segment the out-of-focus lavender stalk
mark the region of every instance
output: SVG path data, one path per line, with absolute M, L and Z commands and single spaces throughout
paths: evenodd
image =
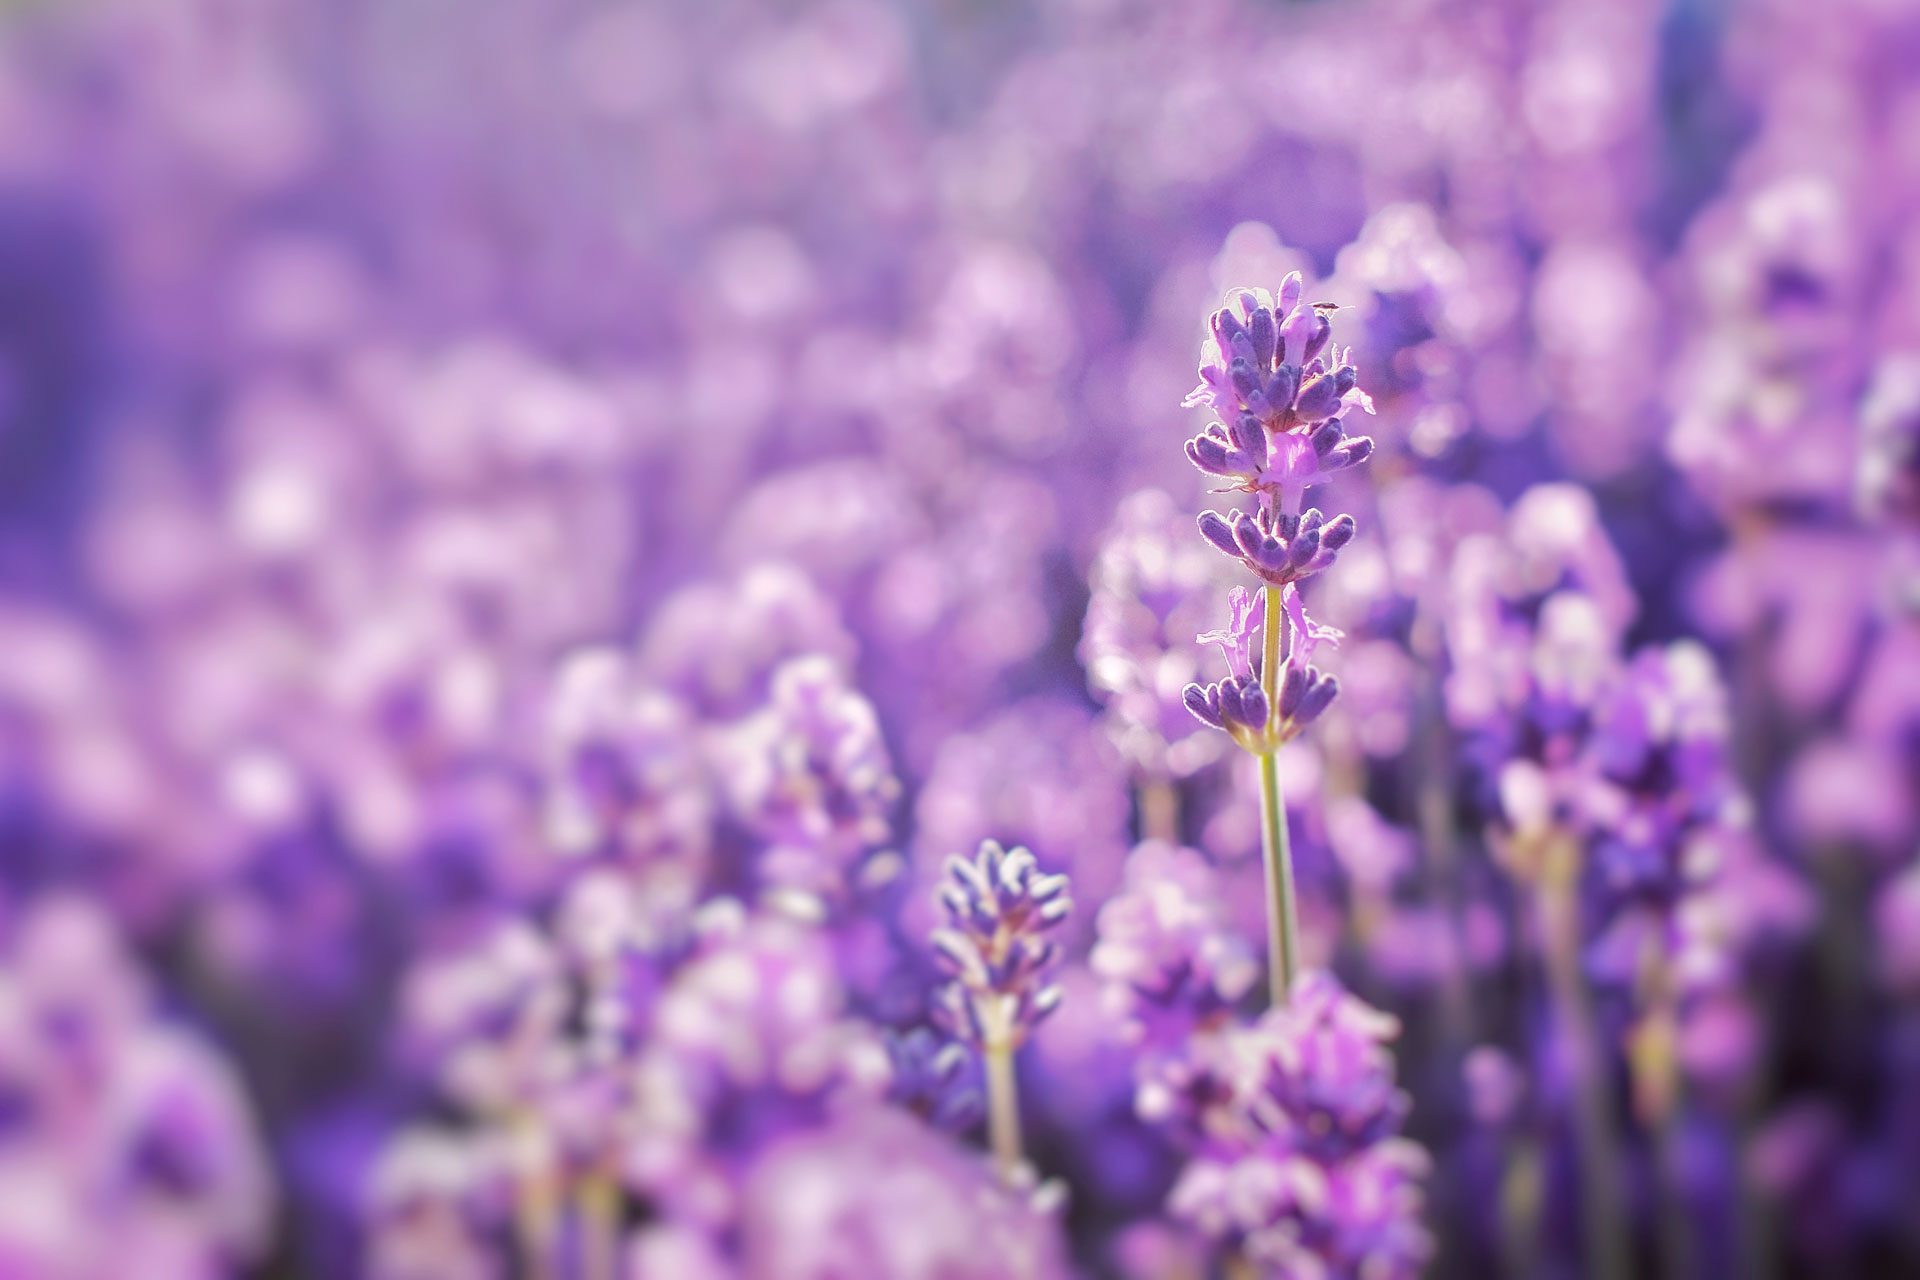
M 576 1195 L 582 1280 L 616 1280 L 619 1275 L 619 1256 L 621 1192 L 614 1175 L 605 1169 L 594 1169 L 581 1178 Z
M 508 1127 L 516 1136 L 520 1159 L 529 1165 L 515 1181 L 513 1215 L 515 1234 L 525 1274 L 533 1280 L 559 1280 L 560 1219 L 562 1198 L 546 1130 L 536 1113 L 529 1111 L 513 1118 Z
M 1575 1093 L 1582 1228 L 1588 1275 L 1595 1280 L 1624 1280 L 1629 1272 L 1618 1180 L 1618 1155 L 1612 1111 L 1600 1065 L 1603 1059 L 1594 1020 L 1591 995 L 1581 967 L 1578 885 L 1580 850 L 1571 836 L 1552 830 L 1540 835 L 1539 868 L 1533 894 L 1546 974 Z
M 1447 921 L 1457 955 L 1468 954 L 1465 895 L 1461 879 L 1459 843 L 1450 788 L 1453 754 L 1457 745 L 1449 739 L 1442 685 L 1442 656 L 1437 625 L 1415 623 L 1413 645 L 1423 673 L 1420 692 L 1421 708 L 1415 805 L 1421 843 L 1442 887 Z M 1440 983 L 1442 1028 L 1449 1041 L 1460 1045 L 1472 1039 L 1475 1021 L 1472 996 L 1464 965 L 1455 964 L 1442 967 Z
M 1695 1275 L 1695 1248 L 1684 1195 L 1678 1120 L 1684 1085 L 1678 1063 L 1679 997 L 1669 958 L 1653 953 L 1644 964 L 1640 1000 L 1644 1010 L 1629 1033 L 1628 1054 L 1635 1111 L 1643 1127 L 1653 1138 L 1660 1200 L 1660 1247 L 1665 1274 L 1676 1276 Z

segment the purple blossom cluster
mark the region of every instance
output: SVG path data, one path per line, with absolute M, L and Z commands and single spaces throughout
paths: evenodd
M 164 1015 L 154 991 L 112 920 L 84 899 L 51 895 L 10 921 L 0 945 L 0 1094 L 5 1100 L 5 1146 L 0 1151 L 0 1257 L 20 1276 L 106 1276 L 136 1257 L 156 1275 L 191 1276 L 234 1272 L 260 1262 L 269 1250 L 274 1199 L 258 1117 L 234 1071 L 194 1029 Z M 114 1223 L 114 1235 L 102 1234 L 102 1222 Z
M 940 992 L 937 1007 L 961 1038 L 979 1048 L 1018 1048 L 1036 1023 L 1058 1007 L 1063 992 L 1048 980 L 1061 955 L 1058 944 L 1047 935 L 1071 913 L 1067 876 L 1041 874 L 1031 852 L 1022 847 L 1009 851 L 989 839 L 972 859 L 952 858 L 939 897 L 948 922 L 931 933 L 930 943 L 951 980 Z
M 1920 14 L 1898 1 L 1195 1 L 603 0 L 72 0 L 0 6 L 0 1276 L 25 1280 L 271 1276 L 430 1280 L 1245 1280 L 1249 1277 L 1901 1275 L 1920 1262 L 1920 153 Z
M 1421 1223 L 1421 1183 L 1431 1163 L 1424 1149 L 1398 1136 L 1409 1101 L 1394 1085 L 1392 1056 L 1385 1046 L 1398 1032 L 1398 1022 L 1353 998 L 1327 973 L 1304 976 L 1286 1004 L 1270 1011 L 1256 1024 L 1233 1031 L 1225 1050 L 1228 1067 L 1205 1140 L 1183 1169 L 1169 1197 L 1168 1211 L 1222 1249 L 1231 1251 L 1262 1271 L 1277 1275 L 1401 1277 L 1419 1275 L 1432 1250 Z

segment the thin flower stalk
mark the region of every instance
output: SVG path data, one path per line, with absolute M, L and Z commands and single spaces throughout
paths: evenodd
M 1293 272 L 1274 296 L 1260 290 L 1235 290 L 1210 322 L 1210 337 L 1203 349 L 1199 384 L 1186 403 L 1210 406 L 1218 418 L 1187 443 L 1188 457 L 1203 473 L 1230 481 L 1223 491 L 1253 493 L 1257 501 L 1254 511 L 1201 512 L 1197 528 L 1206 542 L 1253 574 L 1262 583 L 1261 608 L 1242 587 L 1232 588 L 1228 627 L 1199 637 L 1222 646 L 1229 677 L 1212 685 L 1189 684 L 1185 704 L 1203 722 L 1223 730 L 1260 761 L 1263 863 L 1267 883 L 1270 997 L 1274 1006 L 1284 1005 L 1300 971 L 1298 912 L 1276 752 L 1326 710 L 1338 692 L 1338 681 L 1309 664 L 1313 649 L 1340 636 L 1306 617 L 1296 584 L 1328 567 L 1357 531 L 1353 516 L 1301 509 L 1304 491 L 1365 460 L 1374 446 L 1368 437 L 1347 437 L 1342 416 L 1355 408 L 1373 412 L 1348 351 L 1332 343 L 1327 309 L 1302 302 L 1303 278 Z M 1262 632 L 1258 670 L 1253 666 L 1253 631 Z
M 541 1127 L 538 1118 L 529 1112 L 515 1117 L 511 1126 L 534 1166 L 515 1182 L 512 1220 L 525 1274 L 533 1280 L 557 1280 L 559 1273 L 560 1222 L 562 1199 L 550 1146 L 550 1138 Z
M 621 1190 L 613 1176 L 605 1169 L 594 1169 L 583 1175 L 576 1190 L 576 1209 L 579 1216 L 581 1271 L 582 1280 L 617 1280 L 619 1273 L 619 1255 Z
M 1260 755 L 1261 799 L 1263 822 L 1263 863 L 1269 897 L 1269 977 L 1271 1002 L 1276 1005 L 1284 1003 L 1299 972 L 1298 916 L 1287 817 L 1279 783 L 1276 752 L 1270 749 Z M 1263 680 L 1270 706 L 1279 707 L 1278 673 L 1280 666 L 1278 656 L 1286 624 L 1280 589 L 1269 585 L 1264 589 L 1266 646 Z
M 1581 969 L 1577 887 L 1578 844 L 1562 833 L 1548 833 L 1534 895 L 1547 978 L 1569 1062 L 1575 1093 L 1582 1233 L 1588 1274 L 1598 1280 L 1625 1280 L 1629 1272 L 1617 1171 L 1619 1162 L 1612 1108 L 1601 1070 L 1601 1048 L 1588 985 Z

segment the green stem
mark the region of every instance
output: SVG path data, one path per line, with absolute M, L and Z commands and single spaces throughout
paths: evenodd
M 1636 1110 L 1653 1143 L 1657 1173 L 1659 1241 L 1664 1273 L 1671 1278 L 1695 1275 L 1695 1250 L 1681 1161 L 1683 1084 L 1677 1059 L 1678 1010 L 1674 981 L 1665 956 L 1651 947 L 1641 975 L 1640 997 L 1645 1007 L 1629 1043 Z
M 1415 620 L 1414 651 L 1424 673 L 1418 693 L 1420 713 L 1415 806 L 1422 845 L 1428 856 L 1451 931 L 1456 963 L 1442 966 L 1440 1013 L 1446 1043 L 1456 1046 L 1472 1043 L 1475 1020 L 1467 974 L 1469 962 L 1465 896 L 1460 869 L 1459 844 L 1453 810 L 1452 775 L 1455 757 L 1439 674 L 1441 667 L 1436 625 L 1424 618 Z
M 1662 1258 L 1665 1273 L 1676 1280 L 1696 1275 L 1696 1255 L 1691 1218 L 1685 1196 L 1685 1182 L 1682 1171 L 1680 1123 L 1677 1109 L 1663 1121 L 1656 1135 L 1661 1201 L 1660 1217 Z
M 558 1271 L 560 1197 L 556 1167 L 549 1141 L 528 1114 L 514 1116 L 510 1122 L 524 1143 L 540 1148 L 536 1167 L 523 1173 L 514 1187 L 514 1221 L 522 1262 L 522 1274 L 533 1280 L 553 1280 Z
M 1593 1280 L 1627 1280 L 1628 1262 L 1618 1183 L 1618 1160 L 1611 1111 L 1587 985 L 1580 970 L 1577 909 L 1570 867 L 1554 865 L 1572 858 L 1564 849 L 1548 855 L 1549 866 L 1535 892 L 1547 974 L 1574 1078 L 1583 1236 L 1587 1261 L 1586 1274 Z
M 990 1145 L 1003 1180 L 1010 1184 L 1015 1180 L 1022 1158 L 1022 1146 L 1016 1081 L 1012 1048 L 1004 1042 L 987 1046 L 985 1057 Z
M 1263 826 L 1263 856 L 1268 893 L 1270 1000 L 1276 1008 L 1286 1003 L 1299 967 L 1297 910 L 1284 801 L 1279 787 L 1276 753 L 1271 749 L 1260 755 Z M 1277 720 L 1282 643 L 1287 624 L 1279 587 L 1266 586 L 1261 682 L 1268 702 L 1270 720 Z
M 1776 1231 L 1776 1210 L 1753 1168 L 1755 1162 L 1749 1158 L 1741 1161 L 1739 1216 L 1742 1274 L 1752 1280 L 1775 1280 L 1779 1273 L 1779 1241 Z M 1743 1156 L 1750 1156 L 1760 1125 L 1758 1120 L 1749 1115 L 1740 1144 Z
M 577 1205 L 579 1214 L 581 1269 L 583 1280 L 615 1280 L 619 1271 L 619 1243 L 620 1189 L 613 1177 L 603 1169 L 594 1169 L 584 1174 L 577 1191 Z
M 1538 1272 L 1539 1240 L 1544 1178 L 1542 1153 L 1538 1143 L 1530 1138 L 1519 1138 L 1509 1142 L 1499 1191 L 1501 1251 L 1507 1277 L 1525 1277 Z
M 1141 835 L 1145 839 L 1156 839 L 1175 844 L 1179 843 L 1179 796 L 1175 785 L 1170 779 L 1156 778 L 1141 783 L 1139 799 Z

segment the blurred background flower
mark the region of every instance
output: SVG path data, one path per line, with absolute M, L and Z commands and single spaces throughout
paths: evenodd
M 1920 185 L 1920 10 L 1902 0 L 990 0 L 19 0 L 0 7 L 0 1275 L 764 1280 L 1401 1275 L 1879 1276 L 1920 1272 Z M 1193 519 L 1268 481 L 1345 543 L 1291 598 L 1340 694 L 1273 762 L 1298 884 L 1302 995 L 1264 1015 L 1260 772 L 1182 700 L 1246 675 L 1197 639 L 1302 531 L 1275 524 L 1222 557 Z M 939 887 L 984 842 L 1026 851 L 1013 893 L 1069 894 L 1009 1063 L 987 1063 L 952 1008 Z M 987 1067 L 1017 1079 L 1018 1163 L 988 1159 Z M 1318 385 L 1274 363 L 1328 339 Z M 1298 447 L 1249 451 L 1284 419 Z M 1234 380 L 1237 339 L 1262 377 Z

